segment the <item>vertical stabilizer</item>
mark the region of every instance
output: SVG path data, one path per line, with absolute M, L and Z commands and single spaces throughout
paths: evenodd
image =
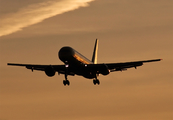
M 97 58 L 98 46 L 98 39 L 96 39 L 95 45 L 92 58 L 92 62 L 95 64 L 97 64 Z

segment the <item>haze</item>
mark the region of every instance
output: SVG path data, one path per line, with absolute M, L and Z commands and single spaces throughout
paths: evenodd
M 79 120 L 83 119 L 90 120 L 94 120 L 98 119 L 103 120 L 107 119 L 112 120 L 173 120 L 173 88 L 172 84 L 173 74 L 173 21 L 173 0 L 147 0 L 143 1 L 133 0 L 83 0 L 81 3 L 81 0 L 29 0 L 25 1 L 19 0 L 1 0 L 0 3 L 0 92 L 0 120 Z M 132 69 L 122 72 L 114 72 L 107 76 L 100 76 L 99 79 L 101 83 L 99 86 L 94 86 L 92 81 L 79 76 L 69 77 L 71 84 L 69 87 L 63 85 L 64 75 L 56 75 L 51 78 L 47 77 L 44 72 L 34 71 L 33 73 L 25 68 L 7 66 L 7 62 L 17 63 L 40 64 L 63 64 L 58 58 L 58 52 L 61 47 L 68 46 L 72 47 L 90 59 L 91 60 L 95 39 L 99 38 L 98 63 L 125 62 L 139 60 L 144 60 L 162 58 L 164 61 L 145 64 L 137 69 Z

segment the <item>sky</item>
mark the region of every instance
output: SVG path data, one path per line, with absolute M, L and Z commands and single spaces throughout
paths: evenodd
M 140 120 L 172 120 L 173 118 L 173 51 L 173 0 L 147 0 L 143 1 L 135 0 L 59 0 L 0 0 L 0 120 L 82 120 L 94 120 L 98 119 L 103 120 Z M 68 76 L 71 86 L 63 86 L 64 75 L 57 74 L 53 77 L 48 77 L 44 72 L 36 71 L 32 72 L 24 67 L 7 66 L 7 63 L 48 64 L 56 65 L 63 64 L 58 57 L 58 51 L 64 46 L 70 46 L 91 60 L 95 39 L 99 38 L 98 63 L 113 63 L 134 61 L 154 59 L 164 59 L 159 62 L 147 63 L 136 69 L 132 68 L 122 72 L 113 72 L 106 76 L 99 75 L 100 85 L 94 86 L 92 80 L 84 78 L 80 76 Z

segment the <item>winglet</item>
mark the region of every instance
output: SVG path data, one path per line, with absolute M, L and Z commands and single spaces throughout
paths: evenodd
M 97 64 L 97 58 L 98 46 L 98 39 L 96 39 L 95 44 L 95 45 L 92 58 L 92 62 L 95 64 Z

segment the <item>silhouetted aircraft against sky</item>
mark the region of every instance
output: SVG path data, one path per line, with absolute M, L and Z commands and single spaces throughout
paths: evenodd
M 78 52 L 72 48 L 67 46 L 68 47 L 62 47 L 59 52 L 59 58 L 63 63 L 64 61 L 64 65 L 42 65 L 26 64 L 22 64 L 8 63 L 8 65 L 19 66 L 24 66 L 28 69 L 35 70 L 44 71 L 46 75 L 50 77 L 54 76 L 57 71 L 60 74 L 64 74 L 65 76 L 65 80 L 63 80 L 63 84 L 66 85 L 70 85 L 70 83 L 68 79 L 67 78 L 68 75 L 73 75 L 71 76 L 78 75 L 79 75 L 89 79 L 93 79 L 93 81 L 94 85 L 98 84 L 99 86 L 100 82 L 97 77 L 100 75 L 98 74 L 107 75 L 111 72 L 118 71 L 123 71 L 128 69 L 129 68 L 136 68 L 143 65 L 143 63 L 159 61 L 163 60 L 161 59 L 156 59 L 141 61 L 128 62 L 120 63 L 107 63 L 97 64 L 97 60 L 98 44 L 98 40 L 96 39 L 93 55 L 92 59 L 91 61 Z

